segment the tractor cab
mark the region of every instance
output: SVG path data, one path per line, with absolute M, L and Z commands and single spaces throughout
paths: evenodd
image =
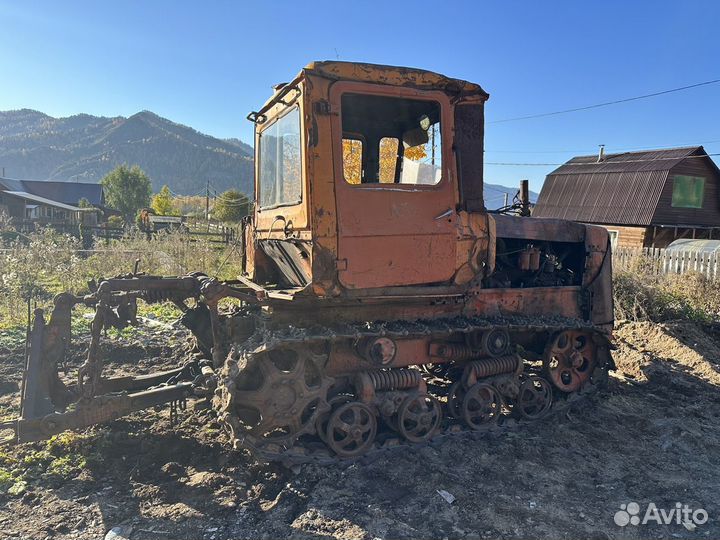
M 341 62 L 319 62 L 308 65 L 292 82 L 276 86 L 275 93 L 262 109 L 247 116 L 256 124 L 256 207 L 253 226 L 246 233 L 249 257 L 246 271 L 254 281 L 286 289 L 309 290 L 320 296 L 351 295 L 358 291 L 392 287 L 453 285 L 460 266 L 467 262 L 467 247 L 458 245 L 469 212 L 484 213 L 482 195 L 483 107 L 488 95 L 477 85 L 421 70 Z

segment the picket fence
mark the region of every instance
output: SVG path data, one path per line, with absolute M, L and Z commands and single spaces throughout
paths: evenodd
M 720 256 L 716 253 L 707 253 L 692 251 L 683 251 L 667 250 L 663 248 L 636 248 L 622 247 L 613 249 L 613 269 L 623 271 L 640 271 L 658 274 L 667 274 L 671 273 L 680 274 L 691 272 L 701 273 L 710 279 L 716 280 L 720 279 Z

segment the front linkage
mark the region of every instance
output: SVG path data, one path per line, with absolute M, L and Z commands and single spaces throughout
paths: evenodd
M 215 388 L 215 371 L 225 359 L 226 351 L 215 345 L 224 342 L 218 312 L 218 301 L 225 297 L 233 297 L 249 303 L 258 303 L 258 293 L 238 281 L 220 281 L 198 273 L 180 277 L 161 277 L 137 273 L 137 264 L 135 272 L 91 283 L 91 293 L 82 297 L 63 292 L 55 297 L 53 310 L 47 323 L 43 309 L 35 309 L 22 383 L 20 414 L 18 418 L 0 424 L 0 432 L 9 434 L 2 443 L 19 443 L 42 440 L 69 429 L 75 429 L 113 420 L 132 412 L 167 403 L 182 401 L 192 396 L 211 397 Z M 100 353 L 100 340 L 104 330 L 112 327 L 120 329 L 137 323 L 137 299 L 150 303 L 171 301 L 183 311 L 181 322 L 194 333 L 200 354 L 191 355 L 185 364 L 174 369 L 140 376 L 103 377 L 103 360 Z M 95 314 L 91 324 L 91 335 L 86 362 L 79 368 L 76 381 L 68 386 L 59 376 L 58 368 L 65 364 L 70 346 L 72 308 L 79 304 L 95 307 Z M 191 308 L 187 301 L 195 301 Z

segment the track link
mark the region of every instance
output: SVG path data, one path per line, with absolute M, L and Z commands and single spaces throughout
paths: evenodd
M 307 463 L 326 465 L 340 462 L 349 463 L 359 460 L 371 460 L 397 450 L 440 444 L 449 437 L 476 437 L 518 427 L 545 415 L 546 410 L 556 413 L 570 406 L 576 401 L 596 391 L 605 382 L 608 369 L 615 368 L 609 353 L 610 346 L 606 332 L 584 321 L 564 318 L 543 319 L 513 317 L 488 319 L 460 318 L 408 322 L 396 321 L 301 328 L 295 327 L 272 329 L 261 327 L 245 342 L 234 347 L 222 371 L 214 404 L 220 418 L 229 429 L 235 448 L 245 448 L 260 460 L 281 462 L 289 466 Z M 563 331 L 583 332 L 594 336 L 603 351 L 592 374 L 579 390 L 568 393 L 555 390 L 552 405 L 536 416 L 519 414 L 510 415 L 505 407 L 493 422 L 471 428 L 458 417 L 456 403 L 454 415 L 443 402 L 444 415 L 433 436 L 419 442 L 411 442 L 398 434 L 397 426 L 383 431 L 377 426 L 377 437 L 371 445 L 362 441 L 362 428 L 358 431 L 356 444 L 350 444 L 347 448 L 362 448 L 362 454 L 356 455 L 349 451 L 343 456 L 336 455 L 326 446 L 327 434 L 316 436 L 313 428 L 319 419 L 326 422 L 330 415 L 341 408 L 347 418 L 352 413 L 351 397 L 328 399 L 327 390 L 333 380 L 324 377 L 318 382 L 315 406 L 303 419 L 302 429 L 290 434 L 284 432 L 276 439 L 258 436 L 249 429 L 241 429 L 237 411 L 243 408 L 243 393 L 237 390 L 238 375 L 248 366 L 254 365 L 275 351 L 322 349 L 340 340 L 382 336 L 398 339 L 428 336 L 439 339 L 455 334 L 489 330 L 500 327 L 511 334 L 523 332 L 540 332 L 554 336 Z M 428 395 L 430 401 L 447 396 L 451 380 L 427 375 L 432 390 Z M 523 381 L 540 378 L 544 374 L 542 370 L 525 362 L 521 376 Z M 312 357 L 321 371 L 324 356 L 313 353 Z M 340 444 L 348 444 L 349 430 L 344 427 L 338 431 L 347 439 Z M 493 377 L 481 381 L 492 385 Z M 356 407 L 358 413 L 365 413 Z

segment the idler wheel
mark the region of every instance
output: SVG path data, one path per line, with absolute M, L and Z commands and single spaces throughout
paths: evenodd
M 543 360 L 543 368 L 547 377 L 557 389 L 567 393 L 579 391 L 588 382 L 596 366 L 596 346 L 591 336 L 588 332 L 577 330 L 566 330 L 555 335 L 546 348 Z

